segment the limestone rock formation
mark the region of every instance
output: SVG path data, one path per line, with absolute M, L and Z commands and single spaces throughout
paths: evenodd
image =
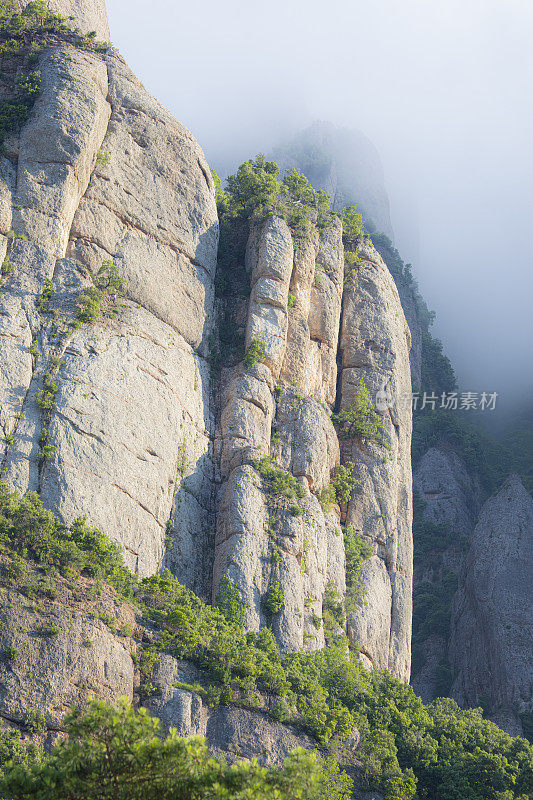
M 533 635 L 533 610 L 531 590 L 533 583 L 533 500 L 518 476 L 512 475 L 496 495 L 487 500 L 482 509 L 472 537 L 463 579 L 453 605 L 450 653 L 455 675 L 452 694 L 460 704 L 468 706 L 484 705 L 488 714 L 503 727 L 515 735 L 522 735 L 521 714 L 533 712 L 533 654 L 531 646 Z

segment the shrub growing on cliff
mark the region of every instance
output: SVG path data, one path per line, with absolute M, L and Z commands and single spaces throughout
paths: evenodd
M 110 316 L 114 315 L 117 309 L 117 301 L 123 290 L 126 280 L 120 276 L 118 269 L 112 260 L 104 260 L 94 279 L 95 286 L 85 287 L 79 294 L 76 306 L 76 316 L 80 323 L 95 324 L 105 311 Z
M 14 273 L 15 269 L 14 264 L 10 261 L 8 257 L 6 256 L 3 261 L 0 267 L 0 278 L 6 278 L 11 277 Z
M 298 238 L 303 237 L 308 229 L 311 220 L 310 217 L 309 211 L 306 207 L 289 205 L 279 209 L 280 214 L 282 215 L 290 228 L 294 239 L 298 240 Z M 295 248 L 297 245 L 297 240 L 295 243 Z
M 286 470 L 276 466 L 271 456 L 265 456 L 255 462 L 255 467 L 261 476 L 268 494 L 276 498 L 284 498 L 288 500 L 300 499 L 305 496 L 305 489 L 299 484 L 294 476 Z
M 44 280 L 43 288 L 41 292 L 36 301 L 36 306 L 40 313 L 44 314 L 48 311 L 49 307 L 49 302 L 51 298 L 55 291 L 55 287 L 52 280 L 48 278 Z
M 41 75 L 39 71 L 32 68 L 39 52 L 45 45 L 56 45 L 62 40 L 82 49 L 96 51 L 103 50 L 107 47 L 96 41 L 94 36 L 82 34 L 79 30 L 71 30 L 64 19 L 51 11 L 43 0 L 32 0 L 20 13 L 11 0 L 0 0 L 0 54 L 19 57 L 23 69 L 16 77 L 12 85 L 11 96 L 6 98 L 0 105 L 0 145 L 8 134 L 16 131 L 27 121 L 35 100 L 40 93 Z
M 246 351 L 244 358 L 244 363 L 247 368 L 250 369 L 258 363 L 262 363 L 264 361 L 266 353 L 266 344 L 264 338 L 261 334 L 259 334 L 253 337 Z
M 121 553 L 117 545 L 110 541 L 98 530 L 87 526 L 84 518 L 77 518 L 70 527 L 64 526 L 52 512 L 44 508 L 38 494 L 30 491 L 23 499 L 15 493 L 9 491 L 5 483 L 0 480 L 0 546 L 9 552 L 27 553 L 37 561 L 44 564 L 50 564 L 61 568 L 72 567 L 91 576 L 104 578 L 118 589 L 126 592 L 132 587 L 132 576 L 124 565 Z
M 97 273 L 95 280 L 96 285 L 112 302 L 116 301 L 118 295 L 122 293 L 126 282 L 124 278 L 120 275 L 118 268 L 112 260 L 108 259 L 103 261 Z
M 297 169 L 290 169 L 282 180 L 279 179 L 279 166 L 274 162 L 267 159 L 262 153 L 255 158 L 240 165 L 236 173 L 227 178 L 225 192 L 218 176 L 213 172 L 217 205 L 219 213 L 224 220 L 249 220 L 253 217 L 260 218 L 271 211 L 285 219 L 295 237 L 300 237 L 305 233 L 311 220 L 310 211 L 313 211 L 318 226 L 322 228 L 330 224 L 332 219 L 329 203 L 330 197 L 323 191 L 315 191 L 304 174 Z M 226 231 L 223 239 L 227 238 Z
M 353 462 L 348 462 L 344 465 L 339 465 L 334 468 L 332 475 L 331 482 L 335 490 L 337 501 L 344 504 L 347 504 L 360 481 L 354 478 L 352 474 L 354 467 Z
M 319 498 L 322 508 L 328 512 L 334 503 L 344 504 L 348 503 L 355 489 L 360 482 L 352 476 L 354 466 L 353 462 L 348 462 L 344 465 L 339 465 L 332 471 L 330 484 L 322 490 Z
M 45 0 L 31 0 L 20 13 L 12 0 L 0 0 L 0 40 L 4 52 L 15 52 L 23 46 L 32 43 L 37 46 L 56 43 L 59 39 L 85 50 L 102 51 L 107 49 L 107 45 L 96 41 L 95 32 L 84 34 L 78 29 L 72 29 L 68 24 L 73 18 L 67 20 L 50 10 Z
M 44 376 L 43 383 L 43 389 L 36 393 L 36 401 L 39 406 L 45 413 L 50 412 L 53 407 L 55 396 L 58 391 L 57 385 L 51 373 L 47 372 Z
M 363 218 L 361 214 L 356 210 L 356 206 L 349 206 L 344 208 L 340 216 L 343 228 L 343 241 L 346 249 L 355 252 L 358 244 L 365 234 Z
M 315 191 L 304 174 L 299 169 L 293 168 L 287 172 L 282 181 L 282 190 L 291 200 L 304 204 L 313 204 L 315 199 Z
M 240 590 L 225 576 L 220 583 L 216 602 L 216 606 L 220 609 L 227 621 L 235 625 L 240 626 L 244 626 L 244 613 L 247 603 L 242 597 Z
M 337 424 L 340 436 L 347 438 L 358 436 L 369 441 L 372 441 L 383 447 L 389 448 L 390 446 L 384 435 L 382 419 L 371 403 L 370 396 L 362 378 L 361 377 L 354 399 L 350 405 L 331 418 Z
M 344 288 L 348 290 L 352 290 L 357 288 L 359 281 L 359 273 L 362 263 L 360 258 L 355 252 L 345 251 L 345 261 Z
M 276 614 L 280 612 L 285 603 L 285 596 L 280 587 L 279 582 L 276 581 L 271 583 L 265 596 L 263 599 L 263 605 L 268 612 L 272 614 Z
M 102 305 L 104 301 L 104 294 L 97 286 L 90 286 L 83 289 L 78 296 L 76 314 L 77 319 L 81 322 L 89 324 L 93 324 L 100 319 L 102 312 Z
M 370 544 L 358 534 L 353 526 L 348 525 L 343 530 L 343 535 L 345 548 L 346 564 L 346 584 L 347 590 L 346 595 L 345 606 L 348 613 L 354 610 L 356 604 L 360 603 L 363 598 L 364 588 L 360 573 L 361 566 L 364 560 L 370 558 L 373 554 L 373 550 Z
M 41 77 L 40 71 L 36 70 L 18 76 L 15 82 L 14 93 L 12 98 L 0 104 L 0 145 L 8 134 L 18 130 L 26 122 L 36 99 L 40 91 Z

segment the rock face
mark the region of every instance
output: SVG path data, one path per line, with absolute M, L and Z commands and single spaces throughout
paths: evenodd
M 409 387 L 408 331 L 393 280 L 370 243 L 361 250 L 361 280 L 356 290 L 344 290 L 344 255 L 339 221 L 322 231 L 313 226 L 296 247 L 286 222 L 273 216 L 251 229 L 244 267 L 250 289 L 238 308 L 246 347 L 260 341 L 265 353 L 251 368 L 241 361 L 223 369 L 216 403 L 212 404 L 208 347 L 215 319 L 213 306 L 218 227 L 211 174 L 197 142 L 143 88 L 117 55 L 101 57 L 66 46 L 48 49 L 39 57 L 43 91 L 4 164 L 2 248 L 16 268 L 2 286 L 0 376 L 5 480 L 16 491 L 38 490 L 45 504 L 67 521 L 84 514 L 122 546 L 128 565 L 141 576 L 155 573 L 163 564 L 199 595 L 217 597 L 224 576 L 238 586 L 247 602 L 246 621 L 252 630 L 271 621 L 283 650 L 323 646 L 322 603 L 330 583 L 341 597 L 345 592 L 344 553 L 338 506 L 324 511 L 318 499 L 337 464 L 352 461 L 362 488 L 343 515 L 377 550 L 367 577 L 369 600 L 364 612 L 353 614 L 348 630 L 362 639 L 367 660 L 407 680 L 409 670 L 410 585 L 411 581 L 409 411 L 388 411 L 383 415 L 391 456 L 355 440 L 340 446 L 330 412 L 348 405 L 361 378 L 373 396 L 382 389 L 399 398 Z M 113 262 L 125 283 L 119 312 L 75 327 L 77 302 L 102 265 Z M 256 467 L 256 459 L 269 453 L 296 480 L 303 494 L 298 511 L 268 494 Z M 264 604 L 271 584 L 279 584 L 285 599 L 272 621 Z M 42 390 L 53 383 L 49 410 L 43 409 Z M 216 419 L 216 454 L 212 447 Z
M 252 230 L 248 244 L 246 270 L 250 277 L 251 295 L 233 314 L 242 318 L 246 348 L 260 340 L 265 348 L 263 361 L 247 369 L 244 362 L 222 371 L 223 399 L 219 432 L 221 496 L 218 514 L 213 593 L 216 598 L 224 577 L 239 588 L 246 601 L 246 623 L 253 631 L 270 621 L 283 650 L 324 646 L 323 631 L 315 622 L 323 617 L 325 595 L 330 585 L 342 596 L 345 590 L 343 543 L 339 520 L 352 524 L 376 551 L 364 569 L 367 604 L 350 614 L 348 634 L 361 645 L 366 664 L 387 669 L 405 681 L 409 677 L 412 567 L 410 451 L 411 405 L 399 402 L 409 391 L 409 333 L 394 283 L 379 255 L 368 243 L 359 252 L 362 264 L 357 288 L 343 292 L 344 259 L 340 224 L 336 223 L 323 231 L 313 228 L 294 253 L 290 231 L 284 221 L 273 217 Z M 390 450 L 355 439 L 340 443 L 330 419 L 331 408 L 349 408 L 361 379 L 373 398 L 379 391 L 390 394 L 391 406 L 382 417 Z M 296 478 L 303 495 L 298 505 L 270 495 L 258 472 L 258 459 L 270 452 L 278 465 Z M 328 486 L 333 467 L 350 463 L 361 486 L 347 508 L 324 509 L 319 502 L 320 493 Z M 270 586 L 279 585 L 285 602 L 271 620 L 266 602 Z
M 410 337 L 395 285 L 379 254 L 368 244 L 359 251 L 363 266 L 359 273 L 359 284 L 356 292 L 345 294 L 341 338 L 341 411 L 351 404 L 362 380 L 373 398 L 382 393 L 387 399 L 382 425 L 390 447 L 387 452 L 378 444 L 357 438 L 343 441 L 343 452 L 347 461 L 353 461 L 359 486 L 347 509 L 346 522 L 372 543 L 376 554 L 363 567 L 368 593 L 363 608 L 350 616 L 349 624 L 354 640 L 360 642 L 363 653 L 376 668 L 387 669 L 405 681 L 410 675 L 410 643 L 413 552 L 412 547 L 411 465 L 410 459 L 411 423 L 409 351 Z
M 474 528 L 482 503 L 482 491 L 478 481 L 469 474 L 464 463 L 452 449 L 430 448 L 422 457 L 417 465 L 413 478 L 415 487 L 420 493 L 426 504 L 424 515 L 427 520 L 436 524 L 443 524 L 468 536 Z
M 207 738 L 213 752 L 223 754 L 232 761 L 238 758 L 249 758 L 256 757 L 263 766 L 271 766 L 282 761 L 295 747 L 316 748 L 316 744 L 311 737 L 291 726 L 275 722 L 264 712 L 222 706 L 215 710 L 209 708 L 199 695 L 187 689 L 176 687 L 178 683 L 192 683 L 199 680 L 199 672 L 187 662 L 180 662 L 164 654 L 154 670 L 153 681 L 158 690 L 153 698 L 144 702 L 151 713 L 160 718 L 165 728 L 176 727 L 180 736 L 200 735 Z
M 10 197 L 4 189 L 3 251 L 15 266 L 14 275 L 3 285 L 1 323 L 4 346 L 0 355 L 3 431 L 14 438 L 5 455 L 6 480 L 16 490 L 38 489 L 45 503 L 68 520 L 88 512 L 92 521 L 123 545 L 128 564 L 141 575 L 151 574 L 162 565 L 167 529 L 175 543 L 167 557 L 188 570 L 192 587 L 203 592 L 208 579 L 204 557 L 212 467 L 209 455 L 211 423 L 205 343 L 211 329 L 218 227 L 211 174 L 194 138 L 148 95 L 118 56 L 100 57 L 65 47 L 45 51 L 41 57 L 42 91 L 31 118 L 20 134 L 16 162 L 4 160 L 4 171 L 12 188 Z M 88 269 L 94 273 L 111 258 L 125 280 L 125 304 L 118 321 L 106 319 L 73 331 L 69 327 L 80 291 L 90 284 Z M 36 399 L 46 373 L 53 369 L 57 390 L 47 429 L 52 456 L 44 463 L 39 454 L 44 422 Z M 36 307 L 46 280 L 53 281 L 53 295 L 46 313 Z M 36 359 L 27 352 L 33 339 L 41 353 Z M 184 479 L 188 479 L 187 493 L 179 492 Z M 10 227 L 18 238 L 8 239 Z
M 451 448 L 443 445 L 428 449 L 416 466 L 413 476 L 414 486 L 424 504 L 421 514 L 423 520 L 439 527 L 439 535 L 445 539 L 444 546 L 436 545 L 437 557 L 433 551 L 428 554 L 418 553 L 415 559 L 414 586 L 431 586 L 438 592 L 452 576 L 456 584 L 463 573 L 467 543 L 474 529 L 483 498 L 483 492 L 478 479 L 470 475 L 464 463 Z M 425 702 L 431 702 L 439 692 L 438 674 L 442 667 L 449 668 L 449 632 L 432 633 L 421 645 L 422 652 L 416 654 L 411 682 L 414 689 Z M 449 615 L 450 596 L 447 601 Z
M 517 735 L 522 733 L 520 714 L 533 711 L 533 656 L 531 645 L 533 634 L 533 609 L 531 591 L 533 583 L 533 500 L 517 476 L 513 475 L 496 495 L 485 502 L 473 534 L 462 584 L 454 600 L 450 651 L 455 674 L 452 695 L 461 704 L 469 706 L 484 705 L 488 714 L 504 728 Z
M 409 327 L 411 338 L 410 360 L 412 385 L 413 391 L 419 391 L 421 386 L 422 376 L 422 327 L 418 308 L 416 302 L 414 292 L 412 286 L 407 284 L 401 276 L 393 275 L 399 293 L 400 299 L 407 323 Z
M 28 714 L 43 715 L 47 728 L 56 731 L 62 729 L 63 716 L 73 705 L 93 696 L 114 702 L 121 696 L 133 697 L 134 684 L 138 683 L 132 658 L 137 646 L 131 636 L 136 626 L 134 609 L 126 604 L 115 603 L 114 594 L 106 590 L 97 597 L 89 581 L 80 580 L 79 587 L 74 593 L 69 590 L 68 581 L 60 578 L 49 582 L 37 571 L 27 575 L 24 593 L 17 590 L 11 581 L 2 580 L 1 605 L 0 649 L 3 654 L 14 652 L 11 659 L 4 657 L 0 666 L 0 717 L 14 723 L 22 724 Z M 32 600 L 31 587 L 40 595 L 38 604 Z
M 372 547 L 373 554 L 363 567 L 366 602 L 351 608 L 346 633 L 361 646 L 365 666 L 387 669 L 404 681 L 409 678 L 412 568 L 410 442 L 411 406 L 402 402 L 409 390 L 409 333 L 393 279 L 369 239 L 361 244 L 358 282 L 346 287 L 342 227 L 337 216 L 324 228 L 313 223 L 297 237 L 283 219 L 272 215 L 251 225 L 245 254 L 235 280 L 234 299 L 216 301 L 214 290 L 219 229 L 212 176 L 199 145 L 188 131 L 147 93 L 116 52 L 99 55 L 64 44 L 47 48 L 39 55 L 42 89 L 26 125 L 8 140 L 0 164 L 0 256 L 14 266 L 3 275 L 0 296 L 0 410 L 2 475 L 9 487 L 22 494 L 32 489 L 67 523 L 83 515 L 120 545 L 128 566 L 143 578 L 165 567 L 202 597 L 215 599 L 232 585 L 244 598 L 246 624 L 251 631 L 270 624 L 284 652 L 325 646 L 323 618 L 346 592 L 346 560 L 341 523 L 351 525 Z M 134 666 L 135 641 L 110 629 L 108 608 L 89 618 L 74 602 L 48 611 L 60 631 L 27 634 L 42 622 L 15 592 L 3 612 L 4 648 L 20 647 L 36 678 L 26 692 L 14 663 L 0 688 L 0 715 L 20 724 L 28 707 L 44 711 L 49 728 L 58 728 L 65 708 L 92 692 L 107 699 L 132 695 L 139 678 Z M 215 749 L 241 756 L 264 751 L 265 764 L 278 760 L 298 743 L 311 746 L 302 734 L 248 712 L 224 709 L 209 713 L 198 696 L 173 688 L 182 667 L 167 661 L 160 664 L 158 714 L 189 732 L 205 732 Z M 388 448 L 359 435 L 340 440 L 331 416 L 349 408 L 362 381 L 374 406 L 380 395 L 388 399 L 378 410 Z M 107 31 L 103 4 L 59 1 L 52 6 L 105 39 Z M 349 503 L 331 495 L 332 472 L 343 464 L 360 483 Z M 246 358 L 238 347 L 225 353 L 220 370 L 214 368 L 213 342 L 223 340 L 223 318 L 243 339 Z M 112 286 L 89 310 L 82 304 L 95 295 L 100 270 L 121 276 L 121 292 Z M 268 481 L 269 468 L 288 489 L 284 492 Z
M 202 673 L 191 663 L 177 660 L 164 653 L 156 663 L 151 679 L 153 694 L 147 699 L 141 692 L 142 677 L 139 668 L 140 642 L 150 636 L 137 609 L 119 600 L 113 590 L 103 587 L 97 593 L 90 581 L 79 577 L 75 585 L 58 575 L 49 583 L 42 569 L 36 568 L 25 576 L 26 584 L 21 593 L 12 577 L 6 579 L 7 559 L 0 558 L 0 651 L 4 654 L 0 662 L 0 718 L 11 727 L 21 727 L 39 737 L 46 748 L 53 745 L 64 730 L 63 719 L 71 707 L 93 697 L 115 703 L 122 697 L 144 706 L 161 720 L 163 731 L 173 727 L 183 736 L 199 735 L 206 737 L 212 754 L 224 756 L 229 763 L 254 758 L 267 767 L 279 764 L 296 748 L 317 749 L 317 742 L 301 730 L 291 725 L 276 722 L 264 711 L 226 706 L 211 709 L 195 691 L 178 686 L 202 681 Z M 356 750 L 360 738 L 355 729 L 346 743 L 345 765 L 356 780 L 360 777 Z M 382 800 L 380 795 L 355 790 L 354 797 L 364 800 Z M 40 587 L 37 605 L 28 595 L 30 586 Z M 276 700 L 265 698 L 269 708 Z
M 342 279 L 344 264 L 340 226 L 328 230 L 322 243 L 314 230 L 295 255 L 291 235 L 285 221 L 270 217 L 262 226 L 252 231 L 247 250 L 247 268 L 251 281 L 251 293 L 246 314 L 246 345 L 259 340 L 264 343 L 264 360 L 247 371 L 242 362 L 223 376 L 225 402 L 221 414 L 221 501 L 218 515 L 214 581 L 214 596 L 224 576 L 238 586 L 247 602 L 246 617 L 248 626 L 255 631 L 269 619 L 264 603 L 270 584 L 279 583 L 285 597 L 284 607 L 272 622 L 283 650 L 323 646 L 323 632 L 313 623 L 313 615 L 322 619 L 322 602 L 328 581 L 342 578 L 335 566 L 344 559 L 340 527 L 334 514 L 322 511 L 316 495 L 329 483 L 331 470 L 339 461 L 339 444 L 325 404 L 336 394 L 335 358 L 341 308 Z M 267 494 L 256 469 L 256 460 L 269 452 L 272 432 L 276 431 L 272 452 L 280 466 L 294 476 L 304 491 L 299 517 L 292 513 L 293 504 Z M 324 272 L 320 286 L 314 285 L 317 259 L 324 258 Z M 295 302 L 288 308 L 289 289 Z
M 326 618 L 360 647 L 362 664 L 409 680 L 413 569 L 411 478 L 411 363 L 416 389 L 421 381 L 422 329 L 413 284 L 396 282 L 368 237 L 359 244 L 356 281 L 345 263 L 341 224 L 336 216 L 327 227 L 312 222 L 304 233 L 291 231 L 285 220 L 272 214 L 251 223 L 243 261 L 227 272 L 217 259 L 219 229 L 212 176 L 198 142 L 141 85 L 117 53 L 100 55 L 57 43 L 39 54 L 42 91 L 21 133 L 7 139 L 0 161 L 0 260 L 6 264 L 0 286 L 0 454 L 2 477 L 17 492 L 38 491 L 45 505 L 67 522 L 84 515 L 120 545 L 128 566 L 143 578 L 167 567 L 185 585 L 211 601 L 238 589 L 249 631 L 270 625 L 283 652 L 324 647 Z M 138 649 L 152 634 L 137 612 L 110 593 L 78 595 L 61 579 L 61 597 L 33 604 L 30 591 L 3 580 L 5 566 L 0 563 L 1 607 L 0 651 L 14 655 L 0 662 L 0 717 L 21 726 L 30 711 L 44 714 L 47 729 L 60 732 L 65 710 L 92 694 L 110 701 L 124 695 L 142 703 L 183 734 L 205 734 L 213 750 L 231 758 L 256 756 L 266 765 L 277 763 L 296 746 L 315 747 L 310 737 L 257 711 L 225 707 L 211 711 L 190 685 L 202 680 L 195 667 L 163 655 L 152 675 L 157 694 L 147 700 L 139 690 Z M 471 537 L 469 556 L 453 543 L 443 550 L 439 567 L 421 562 L 415 578 L 437 586 L 450 571 L 460 582 L 453 604 L 451 640 L 434 634 L 424 642 L 426 659 L 412 681 L 425 700 L 435 697 L 438 670 L 447 651 L 454 672 L 453 695 L 464 705 L 486 704 L 495 720 L 512 732 L 521 732 L 520 715 L 532 712 L 531 605 L 533 502 L 516 477 L 482 507 L 481 487 L 450 448 L 430 448 L 417 467 L 415 483 L 425 503 L 425 520 Z M 284 167 L 297 166 L 333 197 L 336 209 L 358 200 L 368 220 L 391 235 L 390 217 L 379 164 L 366 142 L 345 132 L 315 125 L 298 148 L 286 149 Z M 372 549 L 361 568 L 365 599 L 348 604 L 347 620 L 332 611 L 349 593 L 343 526 L 351 526 Z M 109 36 L 104 0 L 51 0 L 50 7 L 105 41 Z M 337 414 L 349 411 L 362 386 L 379 412 L 382 441 L 358 430 L 339 437 Z M 100 269 L 124 282 L 117 298 L 113 288 L 83 315 L 83 299 L 94 298 Z M 336 468 L 343 467 L 358 481 L 349 499 L 331 491 Z M 317 143 L 327 158 L 306 165 L 302 155 Z M 231 297 L 215 298 L 215 277 L 232 285 Z
M 444 547 L 436 547 L 440 555 L 415 558 L 415 585 L 435 587 L 437 592 L 452 575 L 458 588 L 447 599 L 446 612 L 450 617 L 449 634 L 431 634 L 423 643 L 422 660 L 415 658 L 417 667 L 411 679 L 413 687 L 425 702 L 431 702 L 439 692 L 438 675 L 444 663 L 450 666 L 449 694 L 462 706 L 471 707 L 482 705 L 488 716 L 513 735 L 523 735 L 521 717 L 533 710 L 533 667 L 531 647 L 531 590 L 533 563 L 533 500 L 517 476 L 511 476 L 497 494 L 487 500 L 477 477 L 471 475 L 463 462 L 448 445 L 430 449 L 422 456 L 414 471 L 414 484 L 425 504 L 423 512 L 424 519 L 440 527 L 440 533 L 450 539 Z

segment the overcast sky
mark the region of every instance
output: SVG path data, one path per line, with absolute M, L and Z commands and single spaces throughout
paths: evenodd
M 228 153 L 239 162 L 271 147 L 279 140 L 318 118 L 362 130 L 375 144 L 383 161 L 397 245 L 406 261 L 412 261 L 424 295 L 438 315 L 435 330 L 443 340 L 465 390 L 499 391 L 502 398 L 533 391 L 533 271 L 532 267 L 533 207 L 533 4 L 532 0 L 274 0 L 267 3 L 203 0 L 202 4 L 155 0 L 107 0 L 113 40 L 146 87 L 195 133 L 213 167 Z

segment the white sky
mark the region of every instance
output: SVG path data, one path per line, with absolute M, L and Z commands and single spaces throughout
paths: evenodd
M 503 397 L 533 389 L 533 280 L 531 239 L 533 232 L 533 0 L 285 0 L 257 3 L 232 0 L 176 3 L 165 0 L 107 0 L 113 40 L 143 82 L 198 138 L 214 168 L 223 158 L 240 162 L 262 150 L 270 150 L 276 141 L 319 118 L 361 129 L 378 147 L 384 166 L 397 244 L 405 260 L 413 262 L 423 293 L 438 315 L 436 330 L 457 367 L 463 389 L 499 391 Z

